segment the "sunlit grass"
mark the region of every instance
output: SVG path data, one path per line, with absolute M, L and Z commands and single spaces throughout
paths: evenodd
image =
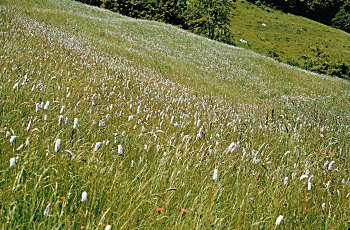
M 313 74 L 283 65 L 249 51 L 208 40 L 160 23 L 131 19 L 70 1 L 33 1 L 24 4 L 20 1 L 2 1 L 0 7 L 1 18 L 0 79 L 0 226 L 4 229 L 104 229 L 108 224 L 114 229 L 150 228 L 165 229 L 195 229 L 274 228 L 278 216 L 284 216 L 279 226 L 286 229 L 297 228 L 317 229 L 322 228 L 345 229 L 349 227 L 350 205 L 349 148 L 349 85 L 346 81 Z M 308 179 L 299 180 L 301 175 L 313 176 L 312 189 L 308 192 Z M 332 170 L 328 169 L 330 161 L 335 161 Z M 118 152 L 118 146 L 122 146 L 124 153 Z M 216 168 L 218 178 L 212 178 Z M 83 192 L 87 193 L 86 201 L 82 197 Z M 284 185 L 285 176 L 289 183 Z M 61 140 L 58 148 L 57 139 Z

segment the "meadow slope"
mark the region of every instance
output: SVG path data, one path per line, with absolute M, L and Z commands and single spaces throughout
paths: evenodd
M 0 0 L 0 229 L 104 229 L 108 224 L 114 229 L 245 229 L 249 228 L 318 229 L 323 228 L 346 229 L 350 227 L 350 142 L 350 85 L 347 81 L 315 74 L 279 63 L 250 51 L 212 41 L 162 23 L 128 18 L 114 13 L 68 0 L 28 0 L 25 5 L 21 0 Z M 276 226 L 276 220 L 281 214 L 284 218 Z

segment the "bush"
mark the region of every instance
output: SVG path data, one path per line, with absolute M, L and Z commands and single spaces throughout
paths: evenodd
M 350 2 L 340 8 L 340 10 L 335 16 L 332 20 L 332 25 L 336 28 L 341 29 L 349 33 L 350 33 Z
M 329 55 L 325 54 L 322 50 L 318 48 L 314 48 L 312 51 L 316 54 L 312 57 L 307 56 L 303 56 L 301 59 L 303 60 L 302 68 L 323 74 L 339 77 L 341 78 L 350 80 L 350 66 L 349 66 L 344 63 L 340 61 L 330 59 Z

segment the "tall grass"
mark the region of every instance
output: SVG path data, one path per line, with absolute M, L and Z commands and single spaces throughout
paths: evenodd
M 1 18 L 0 81 L 0 225 L 3 229 L 103 229 L 108 225 L 115 229 L 151 228 L 162 229 L 304 228 L 311 229 L 327 228 L 344 229 L 349 228 L 350 204 L 349 149 L 349 86 L 347 82 L 306 72 L 280 64 L 251 52 L 208 40 L 160 23 L 131 19 L 70 1 L 31 1 L 24 4 L 20 1 L 2 1 L 0 7 Z M 308 179 L 300 180 L 301 176 L 309 178 L 313 175 L 312 188 L 308 191 Z M 281 223 L 276 226 L 276 218 L 283 216 Z M 10 167 L 10 158 L 15 158 L 15 165 Z M 118 145 L 122 146 L 124 153 L 118 153 Z M 59 148 L 55 144 L 57 139 L 62 139 Z M 82 199 L 82 192 L 87 192 L 87 199 Z M 335 160 L 331 171 L 328 164 Z M 102 146 L 95 150 L 97 141 Z M 213 179 L 214 169 L 219 174 Z

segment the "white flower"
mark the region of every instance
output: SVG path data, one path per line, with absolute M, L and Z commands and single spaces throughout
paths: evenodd
M 38 103 L 36 103 L 36 113 L 38 113 L 41 107 L 42 106 Z
M 16 82 L 13 87 L 14 90 L 17 90 L 19 85 L 18 82 Z
M 14 167 L 16 163 L 16 159 L 14 157 L 10 159 L 10 167 Z
M 97 142 L 95 145 L 94 150 L 95 152 L 99 150 L 101 148 L 102 144 L 102 142 Z
M 59 152 L 60 149 L 61 139 L 56 139 L 55 143 L 55 147 L 54 148 L 55 152 Z
M 128 121 L 130 121 L 134 120 L 134 115 L 130 115 L 128 118 Z
M 105 230 L 111 230 L 111 225 L 107 225 L 105 228 Z
M 276 223 L 274 224 L 279 225 L 280 225 L 280 224 L 284 217 L 282 216 L 284 215 L 279 215 L 277 219 L 276 218 Z
M 326 184 L 326 188 L 329 189 L 330 187 L 331 180 L 330 182 L 329 180 Z
M 308 191 L 310 191 L 312 187 L 312 182 L 314 178 L 313 176 L 310 176 L 308 180 Z
M 69 120 L 67 116 L 65 119 L 65 125 L 68 125 L 69 124 Z
M 12 135 L 11 134 L 9 131 L 6 131 L 6 138 L 8 138 Z
M 137 114 L 140 114 L 141 112 L 141 106 L 139 105 L 137 109 Z
M 65 109 L 65 106 L 63 104 L 60 111 L 60 114 L 63 114 Z
M 132 160 L 131 163 L 131 168 L 135 167 L 134 166 L 134 160 Z
M 227 152 L 228 150 L 231 154 L 236 148 L 236 143 L 234 142 L 232 142 L 227 149 Z
M 99 122 L 99 127 L 105 126 L 105 122 L 101 120 Z
M 47 216 L 49 213 L 50 204 L 48 204 L 45 209 L 44 214 L 44 216 Z
M 82 194 L 81 202 L 86 202 L 87 200 L 87 195 L 88 195 L 86 191 L 85 190 Z
M 74 120 L 73 129 L 77 129 L 78 123 L 78 118 L 74 118 Z
M 60 115 L 58 121 L 58 125 L 61 125 L 63 120 L 63 115 Z
M 331 171 L 333 169 L 333 165 L 335 162 L 336 161 L 331 161 L 328 166 L 328 170 Z
M 30 142 L 29 143 L 29 138 L 27 138 L 25 144 L 27 146 L 29 146 Z
M 69 150 L 64 150 L 67 154 L 68 157 L 71 158 L 73 157 L 73 153 Z
M 16 140 L 16 136 L 11 136 L 10 139 L 10 143 L 12 147 L 15 145 Z
M 324 204 L 323 202 L 321 206 L 323 211 L 324 209 L 325 211 L 326 206 L 325 202 Z
M 118 152 L 119 154 L 123 154 L 123 149 L 122 145 L 119 144 L 118 147 Z
M 300 180 L 307 179 L 308 177 L 309 176 L 304 174 L 300 176 Z
M 44 110 L 47 110 L 49 106 L 50 102 L 48 100 L 44 106 Z
M 286 186 L 288 183 L 288 177 L 285 177 L 284 180 L 284 185 Z
M 214 169 L 213 175 L 213 179 L 214 181 L 218 179 L 218 169 Z
M 27 132 L 29 132 L 31 127 L 32 121 L 32 117 L 31 117 L 27 126 L 27 130 L 26 128 Z

